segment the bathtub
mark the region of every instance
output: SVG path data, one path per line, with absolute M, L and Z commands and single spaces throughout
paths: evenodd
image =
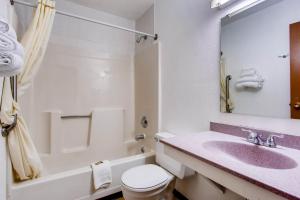
M 101 189 L 96 192 L 93 191 L 92 176 L 92 172 L 90 166 L 85 167 L 54 174 L 45 176 L 35 180 L 16 184 L 12 184 L 9 196 L 9 200 L 92 200 L 104 197 L 111 194 L 116 193 L 121 191 L 121 176 L 123 172 L 132 167 L 140 165 L 154 163 L 155 161 L 155 153 L 152 151 L 147 153 L 131 156 L 111 161 L 112 168 L 113 180 L 112 184 L 107 189 Z

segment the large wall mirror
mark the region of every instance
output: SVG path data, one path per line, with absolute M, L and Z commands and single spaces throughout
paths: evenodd
M 221 60 L 220 58 L 221 108 L 222 112 L 254 115 L 259 116 L 300 119 L 300 0 L 267 0 L 241 12 L 237 12 L 223 18 L 221 24 Z

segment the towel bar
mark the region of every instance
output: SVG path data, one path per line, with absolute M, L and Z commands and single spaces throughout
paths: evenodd
M 61 119 L 71 119 L 86 118 L 91 118 L 92 117 L 91 113 L 90 115 L 71 115 L 61 116 Z
M 231 113 L 232 111 L 231 109 L 228 101 L 230 97 L 230 87 L 229 89 L 230 85 L 229 86 L 230 82 L 230 79 L 231 81 L 232 77 L 231 75 L 227 75 L 226 78 L 226 98 L 225 96 L 226 100 L 225 98 L 226 102 L 226 111 L 227 113 Z

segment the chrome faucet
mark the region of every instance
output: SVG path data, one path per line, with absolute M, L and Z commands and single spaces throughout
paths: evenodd
M 240 129 L 245 132 L 249 132 L 249 136 L 247 137 L 247 141 L 254 144 L 259 145 L 263 145 L 264 143 L 263 139 L 262 139 L 261 135 L 260 135 L 257 133 L 251 130 L 245 129 Z
M 274 139 L 275 137 L 280 138 L 284 138 L 284 136 L 282 135 L 274 135 L 273 134 L 269 135 L 269 136 L 265 142 L 264 145 L 265 146 L 269 147 L 274 148 L 277 146 L 275 139 Z
M 257 133 L 251 130 L 247 129 L 240 129 L 245 132 L 249 132 L 249 136 L 247 137 L 247 141 L 253 144 L 266 146 L 267 147 L 275 148 L 277 145 L 275 139 L 274 139 L 275 137 L 280 138 L 284 138 L 284 136 L 282 135 L 272 135 L 274 134 L 269 135 L 267 139 L 264 141 L 261 134 L 260 135 Z

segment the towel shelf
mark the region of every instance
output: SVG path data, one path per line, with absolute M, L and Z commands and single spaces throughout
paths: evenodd
M 90 118 L 93 116 L 90 114 L 88 115 L 69 115 L 61 116 L 61 119 L 73 119 L 86 118 Z

